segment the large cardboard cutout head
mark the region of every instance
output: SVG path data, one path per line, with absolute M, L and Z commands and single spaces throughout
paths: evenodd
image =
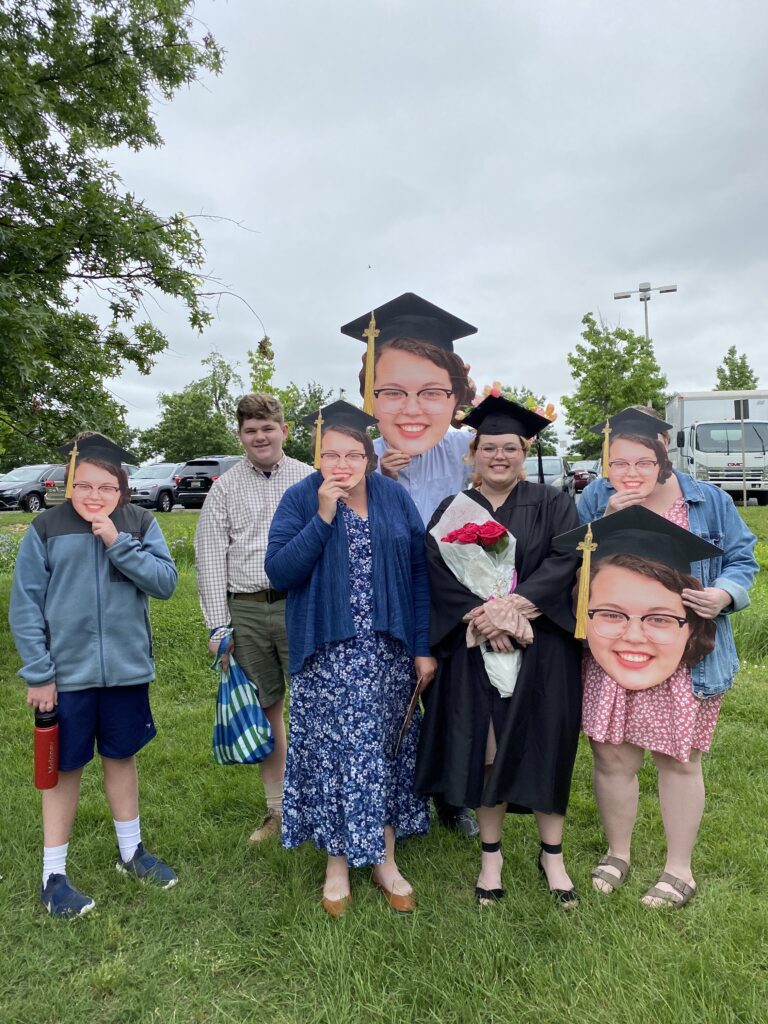
M 363 341 L 373 313 L 376 326 L 372 367 L 368 366 L 369 352 L 364 353 L 360 379 L 361 396 L 365 394 L 366 375 L 373 374 L 373 414 L 378 421 L 378 427 L 389 447 L 410 456 L 422 454 L 439 443 L 451 425 L 462 425 L 455 418 L 456 411 L 471 401 L 473 389 L 464 360 L 453 350 L 453 341 L 476 332 L 476 328 L 412 293 L 406 293 L 341 327 L 342 333 Z
M 585 636 L 593 657 L 609 676 L 625 689 L 640 690 L 656 686 L 671 676 L 682 664 L 694 666 L 714 648 L 715 621 L 701 618 L 683 603 L 683 591 L 703 588 L 691 571 L 691 562 L 722 556 L 722 550 L 674 523 L 637 504 L 555 538 L 553 548 L 561 552 L 576 552 L 583 555 L 576 612 L 578 636 Z M 586 621 L 585 633 L 579 631 Z

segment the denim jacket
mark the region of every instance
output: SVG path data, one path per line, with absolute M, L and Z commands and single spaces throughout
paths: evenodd
M 691 563 L 691 572 L 704 586 L 723 589 L 732 596 L 732 604 L 716 618 L 716 642 L 714 650 L 691 669 L 693 692 L 696 697 L 703 698 L 719 695 L 730 689 L 739 666 L 729 615 L 750 605 L 748 592 L 759 569 L 753 553 L 756 539 L 742 519 L 729 495 L 713 485 L 696 480 L 687 474 L 674 471 L 687 505 L 690 531 L 723 549 L 723 555 L 708 560 Z M 578 511 L 582 525 L 603 516 L 609 499 L 615 490 L 607 479 L 601 478 L 589 484 L 582 493 Z

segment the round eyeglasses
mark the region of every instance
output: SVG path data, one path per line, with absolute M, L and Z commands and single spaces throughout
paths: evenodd
M 486 458 L 492 458 L 499 452 L 510 459 L 524 450 L 521 447 L 512 443 L 502 445 L 482 444 L 477 448 L 477 452 Z
M 94 492 L 98 493 L 99 497 L 106 498 L 114 497 L 120 490 L 119 486 L 113 485 L 101 485 L 94 488 L 91 484 L 83 482 L 75 482 L 73 485 L 73 491 L 77 492 L 79 496 L 83 497 L 93 494 Z
M 615 609 L 588 609 L 588 616 L 592 622 L 596 633 L 605 639 L 617 639 L 622 637 L 628 629 L 630 620 L 637 619 L 641 622 L 644 633 L 649 640 L 661 644 L 672 643 L 679 635 L 679 630 L 688 623 L 686 618 L 664 613 L 647 613 L 643 615 L 630 615 Z
M 321 452 L 320 457 L 321 461 L 330 466 L 338 464 L 342 459 L 351 466 L 356 467 L 360 467 L 367 458 L 366 453 L 354 452 L 342 453 L 332 452 Z
M 443 409 L 454 393 L 452 389 L 443 388 L 427 387 L 414 392 L 396 388 L 387 388 L 375 389 L 373 393 L 382 412 L 396 412 L 403 408 L 411 395 L 415 395 L 421 407 L 426 410 L 439 410 Z

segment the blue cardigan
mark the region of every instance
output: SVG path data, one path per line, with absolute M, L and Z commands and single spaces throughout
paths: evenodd
M 330 526 L 319 516 L 317 493 L 324 479 L 318 471 L 288 489 L 280 501 L 270 527 L 265 567 L 273 588 L 288 591 L 286 622 L 289 646 L 289 672 L 295 675 L 320 645 L 349 639 L 356 634 L 350 603 L 348 543 L 342 514 L 338 511 Z M 429 656 L 429 591 L 425 556 L 424 527 L 412 499 L 398 483 L 377 473 L 367 477 L 368 516 L 371 538 L 373 574 L 373 629 L 401 640 L 411 656 Z

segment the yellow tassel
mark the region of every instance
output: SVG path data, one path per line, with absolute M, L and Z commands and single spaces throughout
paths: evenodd
M 604 438 L 602 452 L 602 476 L 607 479 L 608 476 L 608 471 L 610 440 L 611 427 L 607 420 L 603 429 Z
M 589 598 L 591 562 L 591 554 L 597 548 L 597 544 L 593 542 L 593 536 L 590 523 L 588 527 L 584 538 L 577 546 L 577 550 L 582 551 L 582 565 L 580 571 L 577 600 L 575 636 L 578 639 L 586 639 L 587 619 L 587 614 Z
M 314 465 L 314 469 L 320 469 L 320 455 L 322 443 L 322 428 L 323 420 L 321 411 L 319 409 L 315 423 Z
M 367 340 L 366 364 L 363 400 L 363 411 L 369 415 L 373 415 L 374 399 L 375 342 L 375 338 L 379 335 L 380 331 L 376 327 L 375 314 L 372 312 L 368 328 L 362 333 Z
M 65 498 L 70 499 L 72 495 L 76 461 L 79 454 L 76 441 L 75 441 L 70 455 L 67 479 L 65 493 Z

